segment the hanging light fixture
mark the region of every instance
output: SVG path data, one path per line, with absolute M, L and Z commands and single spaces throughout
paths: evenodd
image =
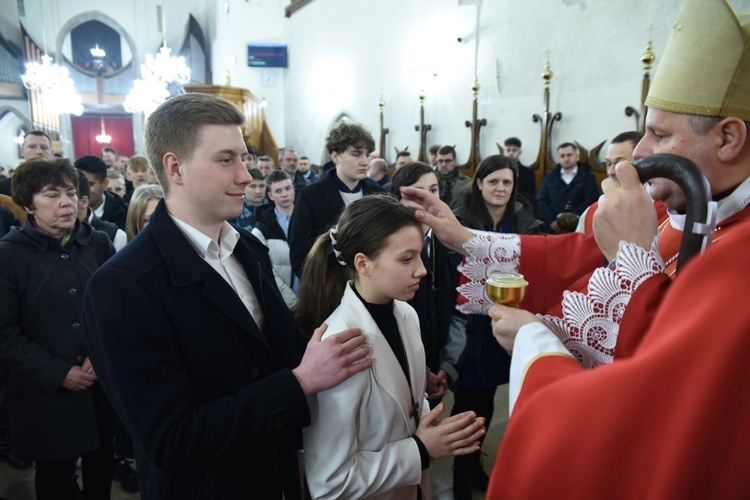
M 134 80 L 134 86 L 128 94 L 123 104 L 125 110 L 130 113 L 142 112 L 147 115 L 152 112 L 170 96 L 166 82 L 151 80 L 139 80 Z
M 90 54 L 95 58 L 102 59 L 106 56 L 106 52 L 101 48 L 98 45 L 98 43 L 96 43 L 94 48 L 90 49 Z
M 97 135 L 95 139 L 99 144 L 108 144 L 111 142 L 112 138 L 111 136 L 106 134 L 104 120 L 103 116 L 100 116 L 101 130 L 101 134 Z
M 41 63 L 37 61 L 31 61 L 26 64 L 26 74 L 22 75 L 23 84 L 28 89 L 37 91 L 47 110 L 54 114 L 68 114 L 81 115 L 83 111 L 80 95 L 76 92 L 75 85 L 67 68 L 53 63 L 53 59 L 47 54 L 46 35 L 44 24 L 43 10 L 40 2 L 40 7 L 44 50 L 44 54 L 41 58 Z
M 92 62 L 92 68 L 99 77 L 106 72 L 106 63 L 105 59 L 106 55 L 106 51 L 99 47 L 97 42 L 94 48 L 90 48 L 90 53 L 92 57 L 91 64 Z
M 136 80 L 123 105 L 128 112 L 142 112 L 148 115 L 170 96 L 169 85 L 173 84 L 181 86 L 186 84 L 190 81 L 191 71 L 187 66 L 184 57 L 171 56 L 171 49 L 167 48 L 166 33 L 166 21 L 162 5 L 161 17 L 162 23 L 162 46 L 155 56 L 150 54 L 146 55 L 145 61 L 140 67 L 141 79 Z
M 144 64 L 141 67 L 141 78 L 145 80 L 159 81 L 163 81 L 168 84 L 173 83 L 181 85 L 187 84 L 190 80 L 191 72 L 182 56 L 176 57 L 171 56 L 171 50 L 166 45 L 166 37 L 158 53 L 154 56 L 150 54 L 146 55 Z

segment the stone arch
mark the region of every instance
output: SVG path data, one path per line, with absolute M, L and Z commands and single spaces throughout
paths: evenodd
M 56 41 L 56 54 L 61 55 L 64 41 L 66 37 L 74 28 L 86 22 L 94 20 L 107 25 L 116 31 L 127 43 L 130 49 L 132 58 L 131 66 L 134 73 L 134 78 L 137 77 L 136 73 L 139 66 L 136 62 L 140 60 L 138 52 L 137 46 L 134 40 L 121 24 L 109 16 L 99 11 L 88 11 L 73 17 L 64 24 L 58 33 Z
M 21 122 L 23 128 L 27 131 L 31 130 L 31 123 L 27 116 L 23 114 L 17 109 L 13 107 L 9 106 L 0 106 L 0 121 L 4 119 L 6 115 L 10 113 L 16 116 Z

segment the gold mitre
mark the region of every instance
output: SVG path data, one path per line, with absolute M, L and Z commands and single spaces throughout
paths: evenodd
M 725 0 L 684 0 L 668 40 L 659 66 L 645 102 L 648 106 L 676 113 L 709 116 L 734 116 L 750 122 L 750 21 L 747 15 L 742 15 L 742 22 Z

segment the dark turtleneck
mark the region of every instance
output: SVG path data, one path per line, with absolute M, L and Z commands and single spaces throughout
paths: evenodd
M 373 319 L 387 341 L 398 361 L 411 388 L 408 362 L 396 319 L 393 313 L 394 310 L 393 299 L 386 304 L 376 304 L 370 303 L 364 300 L 352 282 L 352 289 L 363 304 Z

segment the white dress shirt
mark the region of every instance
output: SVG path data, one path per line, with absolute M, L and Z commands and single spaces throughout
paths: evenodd
M 169 214 L 172 219 L 202 259 L 208 263 L 235 291 L 261 330 L 264 324 L 264 316 L 256 294 L 239 260 L 233 255 L 233 251 L 240 238 L 240 234 L 225 221 L 222 226 L 218 243 L 203 233 L 186 223 Z
M 560 174 L 562 179 L 565 184 L 570 184 L 577 174 L 578 170 L 578 166 L 575 166 L 569 173 L 564 170 L 566 169 L 561 168 L 561 172 Z

